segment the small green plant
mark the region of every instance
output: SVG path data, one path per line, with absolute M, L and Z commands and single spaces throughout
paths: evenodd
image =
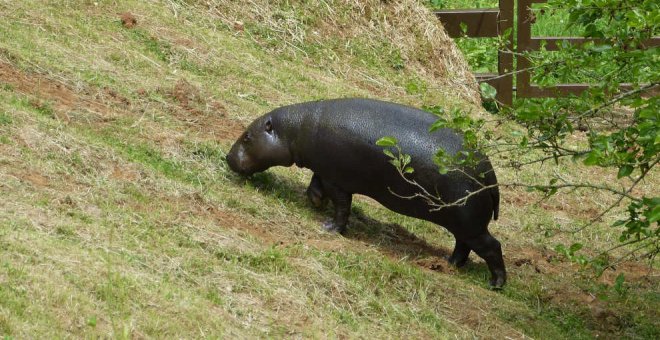
M 4 112 L 0 112 L 0 125 L 8 125 L 12 123 L 12 121 L 11 116 Z
M 575 243 L 567 248 L 564 244 L 560 244 L 555 247 L 555 251 L 560 254 L 561 254 L 570 260 L 578 263 L 582 265 L 587 264 L 588 260 L 586 256 L 581 254 L 575 254 L 584 247 L 581 243 Z
M 625 285 L 625 275 L 621 272 L 616 278 L 613 287 L 614 291 L 621 297 L 624 297 L 626 294 L 628 289 Z
M 146 31 L 142 29 L 138 28 L 133 29 L 125 31 L 130 37 L 144 45 L 145 49 L 157 57 L 161 61 L 166 63 L 171 61 L 174 54 L 172 46 L 167 42 L 151 35 Z
M 34 100 L 29 102 L 32 108 L 39 114 L 45 117 L 50 118 L 55 118 L 55 114 L 53 109 L 50 103 L 42 101 Z
M 413 78 L 408 81 L 405 85 L 405 89 L 407 94 L 414 95 L 421 94 L 427 91 L 428 86 L 427 85 L 423 80 L 417 78 Z
M 87 319 L 87 325 L 93 328 L 96 327 L 97 323 L 97 319 L 96 316 L 92 316 Z

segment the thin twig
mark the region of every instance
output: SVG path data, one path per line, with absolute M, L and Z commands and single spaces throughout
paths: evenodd
M 590 222 L 583 226 L 573 231 L 573 233 L 579 232 L 592 225 L 599 220 L 606 214 L 620 204 L 624 197 L 624 195 L 620 195 L 616 202 L 612 204 L 598 215 L 597 217 L 593 218 Z M 640 175 L 625 192 L 625 197 L 630 197 L 629 194 L 634 188 L 646 175 L 651 169 L 657 165 L 660 160 L 658 157 L 644 172 L 644 169 Z M 643 200 L 635 198 L 633 201 L 638 202 Z
M 596 113 L 604 108 L 615 104 L 625 98 L 645 91 L 650 90 L 660 85 L 660 82 L 654 82 L 640 87 L 640 88 L 625 92 L 621 93 L 599 106 L 595 108 L 588 110 L 573 118 L 574 121 L 587 116 L 591 114 Z

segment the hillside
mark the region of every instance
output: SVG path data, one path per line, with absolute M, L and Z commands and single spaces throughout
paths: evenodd
M 618 234 L 606 226 L 617 216 L 609 214 L 600 225 L 572 236 L 557 231 L 594 216 L 603 203 L 593 202 L 581 191 L 537 204 L 538 197 L 524 191 L 504 190 L 500 219 L 490 227 L 503 243 L 510 282 L 501 293 L 487 289 L 488 269 L 473 254 L 466 269 L 452 269 L 444 258 L 452 250 L 453 238 L 442 228 L 395 214 L 366 198 L 356 198 L 346 237 L 324 232 L 320 226 L 330 212 L 314 210 L 303 195 L 311 173 L 299 168 L 275 168 L 246 180 L 230 172 L 224 158 L 232 143 L 254 118 L 278 106 L 315 99 L 342 97 L 378 98 L 416 106 L 434 105 L 457 107 L 482 115 L 476 86 L 460 53 L 424 5 L 412 0 L 247 1 L 213 0 L 205 1 L 133 1 L 107 2 L 0 1 L 0 148 L 0 335 L 17 338 L 93 337 L 143 338 L 147 337 L 464 338 L 660 337 L 660 287 L 657 270 L 640 263 L 627 263 L 597 279 L 552 251 L 555 244 L 574 238 L 589 241 L 595 251 L 609 248 Z M 568 163 L 565 167 L 567 179 L 617 175 L 588 172 Z M 509 169 L 497 173 L 502 179 L 541 176 L 533 172 L 515 173 Z M 624 271 L 626 284 L 613 290 L 614 278 Z M 640 190 L 652 190 L 657 183 L 652 181 Z

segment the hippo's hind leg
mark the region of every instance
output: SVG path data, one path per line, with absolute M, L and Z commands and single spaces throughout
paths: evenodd
M 350 211 L 352 200 L 352 194 L 345 191 L 340 188 L 333 183 L 323 180 L 322 181 L 323 192 L 329 197 L 333 204 L 334 208 L 334 219 L 323 224 L 324 228 L 329 231 L 342 233 L 345 231 Z
M 465 265 L 468 259 L 469 254 L 471 251 L 470 247 L 464 242 L 458 239 L 456 239 L 455 247 L 451 256 L 449 257 L 448 262 L 452 265 L 457 267 L 461 267 Z
M 464 240 L 465 244 L 482 258 L 486 261 L 488 267 L 491 273 L 491 279 L 489 283 L 492 288 L 499 289 L 506 283 L 506 272 L 502 254 L 500 242 L 486 231 L 476 237 Z
M 313 174 L 309 185 L 306 191 L 308 198 L 312 204 L 316 208 L 321 208 L 325 205 L 327 196 L 324 193 L 322 181 L 319 175 Z

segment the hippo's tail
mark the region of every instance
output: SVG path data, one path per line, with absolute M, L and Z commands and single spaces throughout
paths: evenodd
M 491 168 L 485 175 L 485 182 L 486 186 L 494 186 L 490 190 L 490 195 L 492 200 L 493 206 L 493 219 L 497 221 L 499 214 L 499 207 L 500 199 L 499 186 L 497 186 L 497 179 L 495 174 L 494 169 Z

